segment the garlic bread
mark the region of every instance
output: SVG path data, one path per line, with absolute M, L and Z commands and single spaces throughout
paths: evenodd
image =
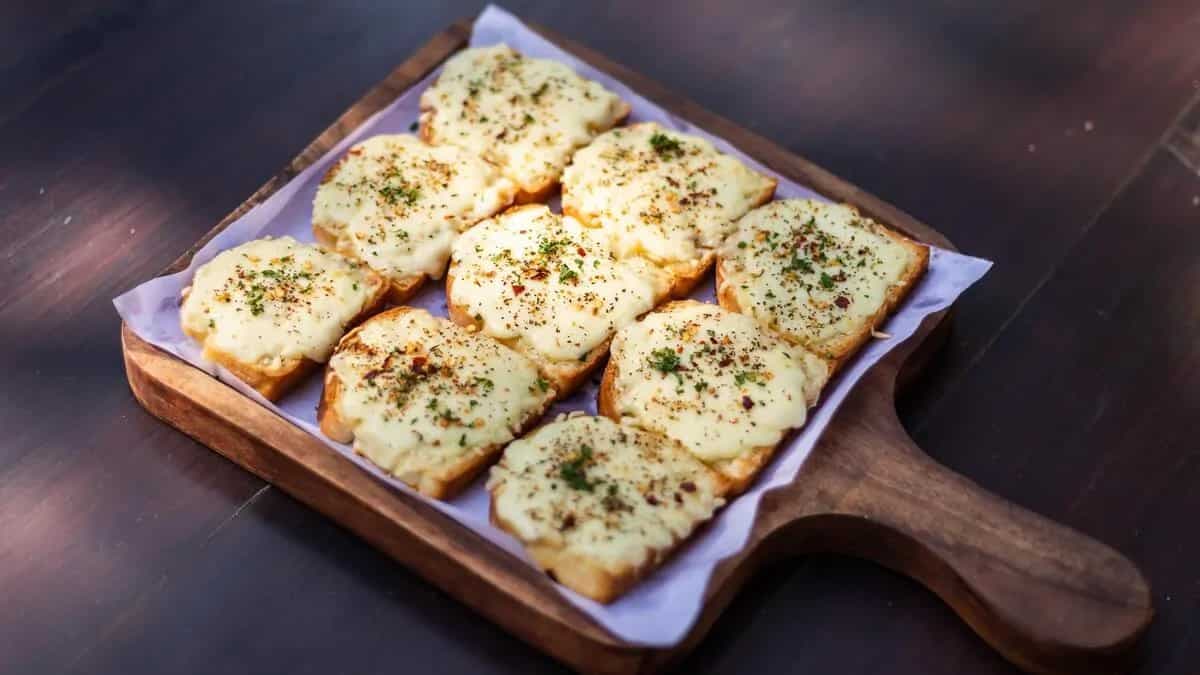
M 447 61 L 436 82 L 421 94 L 420 134 L 428 143 L 457 145 L 497 165 L 518 186 L 517 203 L 544 201 L 557 188 L 562 171 L 578 148 L 590 143 L 595 136 L 615 126 L 629 114 L 630 106 L 598 83 L 584 78 L 565 65 L 551 60 L 527 57 L 504 44 L 464 49 Z
M 668 303 L 615 335 L 598 397 L 598 412 L 613 419 L 671 437 L 723 476 L 732 495 L 744 491 L 790 431 L 802 427 L 830 373 L 826 362 L 747 317 L 714 305 L 687 300 Z
M 380 308 L 387 292 L 387 282 L 366 267 L 342 256 L 288 237 L 256 239 L 222 252 L 197 269 L 190 285 L 184 289 L 179 318 L 183 332 L 203 346 L 203 358 L 222 365 L 269 400 L 275 400 L 329 357 L 337 343 L 348 328 Z
M 541 204 L 517 207 L 468 231 L 455 243 L 447 283 L 447 302 L 450 317 L 461 325 L 469 326 L 508 345 L 532 360 L 562 396 L 575 389 L 602 360 L 612 334 L 652 308 L 666 294 L 667 276 L 643 260 L 615 260 L 606 239 L 571 218 L 555 214 Z
M 494 340 L 469 331 L 420 309 L 399 306 L 377 315 L 343 337 L 327 366 L 317 420 L 323 433 L 336 441 L 353 444 L 354 451 L 428 497 L 445 500 L 458 492 L 499 455 L 503 446 L 535 423 L 554 397 L 554 389 L 541 379 L 533 363 Z
M 676 547 L 723 504 L 720 478 L 671 439 L 606 419 L 575 413 L 558 419 L 511 443 L 489 477 L 492 522 L 518 539 L 536 563 L 557 581 L 585 596 L 604 603 L 611 602 L 660 565 Z
M 721 306 L 746 314 L 839 366 L 865 342 L 922 276 L 928 265 L 929 249 L 869 219 L 850 206 L 803 199 L 775 201 L 751 212 L 738 221 L 737 228 L 720 250 L 717 271 L 717 295 Z

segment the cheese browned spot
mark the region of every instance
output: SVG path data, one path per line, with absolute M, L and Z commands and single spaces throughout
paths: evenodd
M 733 228 L 734 221 L 772 196 L 776 181 L 748 168 L 735 158 L 718 152 L 707 140 L 666 129 L 655 123 L 643 123 L 607 132 L 577 154 L 563 176 L 563 208 L 591 226 L 604 229 L 620 258 L 640 254 L 661 265 L 696 262 L 716 247 Z
M 575 362 L 654 305 L 665 291 L 664 275 L 643 261 L 623 261 L 615 259 L 605 239 L 569 217 L 562 217 L 539 205 L 515 209 L 485 222 L 463 235 L 454 246 L 450 303 L 463 307 L 479 324 L 483 333 L 504 341 L 517 341 L 542 360 Z
M 628 112 L 628 106 L 598 83 L 582 78 L 565 65 L 552 60 L 529 58 L 503 44 L 487 47 L 465 49 L 447 61 L 436 83 L 421 95 L 422 135 L 435 144 L 456 144 L 495 163 L 526 192 L 534 193 L 556 183 L 574 151 L 620 121 Z
M 333 234 L 336 250 L 362 261 L 390 279 L 399 281 L 422 275 L 437 279 L 443 275 L 453 240 L 459 233 L 511 203 L 516 187 L 489 163 L 457 147 L 433 147 L 410 135 L 379 135 L 357 144 L 329 171 L 316 192 L 313 210 L 313 229 Z
M 501 344 L 418 309 L 398 308 L 373 317 L 344 338 L 328 365 L 338 381 L 337 396 L 331 401 L 337 415 L 353 432 L 355 450 L 381 468 L 416 488 L 430 475 L 444 481 L 444 474 L 472 456 L 508 442 L 534 417 L 540 415 L 553 393 L 540 386 L 538 372 L 532 363 Z
M 589 596 L 606 602 L 655 565 L 723 504 L 715 475 L 679 445 L 665 437 L 615 423 L 609 419 L 574 414 L 560 418 L 508 446 L 500 463 L 492 470 L 489 482 L 494 520 L 526 546 L 535 560 L 563 583 Z
M 672 303 L 619 332 L 613 340 L 610 365 L 618 373 L 613 383 L 617 412 L 623 420 L 678 440 L 696 456 L 708 462 L 734 459 L 755 449 L 775 447 L 788 430 L 802 426 L 828 375 L 828 366 L 820 358 L 758 325 L 752 318 L 710 304 L 686 301 Z
M 912 282 L 925 257 L 923 248 L 892 233 L 849 206 L 802 199 L 777 201 L 750 212 L 738 222 L 737 233 L 729 238 L 720 251 L 723 293 L 732 294 L 738 309 L 770 327 L 785 333 L 810 349 L 828 358 L 838 358 L 854 345 L 854 338 L 870 331 L 899 287 Z
M 268 373 L 290 367 L 301 358 L 324 363 L 351 321 L 362 313 L 378 294 L 381 279 L 353 261 L 288 237 L 257 239 L 222 252 L 198 268 L 180 309 L 183 331 L 203 342 L 206 352 L 218 353 Z

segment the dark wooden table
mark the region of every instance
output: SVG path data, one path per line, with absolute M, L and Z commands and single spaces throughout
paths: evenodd
M 560 668 L 329 522 L 142 412 L 125 387 L 112 297 L 155 274 L 277 170 L 356 98 L 438 29 L 479 9 L 478 3 L 61 0 L 0 8 L 0 461 L 0 673 L 556 671 Z M 1158 615 L 1142 644 L 1140 673 L 1195 673 L 1200 655 L 1200 260 L 1200 3 L 1175 0 L 1077 3 L 799 2 L 785 0 L 659 4 L 627 0 L 560 8 L 550 2 L 510 2 L 511 9 L 633 67 L 878 194 L 945 232 L 962 250 L 996 260 L 992 274 L 961 301 L 951 342 L 900 404 L 910 431 L 935 458 L 1001 495 L 1108 542 L 1140 564 L 1153 586 Z M 756 578 L 685 666 L 702 672 L 1005 673 L 1013 671 L 934 597 L 905 578 L 851 559 L 814 557 L 789 561 Z

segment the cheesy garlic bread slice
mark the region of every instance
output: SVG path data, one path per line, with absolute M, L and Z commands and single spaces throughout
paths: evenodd
M 436 82 L 421 94 L 420 134 L 430 143 L 457 145 L 494 163 L 518 185 L 517 203 L 544 201 L 557 187 L 562 171 L 578 148 L 590 143 L 595 136 L 615 126 L 629 114 L 630 106 L 598 83 L 583 78 L 567 66 L 552 60 L 528 58 L 504 44 L 464 49 L 447 61 Z
M 327 367 L 317 418 L 322 432 L 336 441 L 353 444 L 354 450 L 385 471 L 429 497 L 443 500 L 457 493 L 498 456 L 503 446 L 536 422 L 554 397 L 554 389 L 540 377 L 533 363 L 494 340 L 469 331 L 420 309 L 399 307 L 380 313 L 343 337 Z
M 663 436 L 615 423 L 609 419 L 573 413 L 557 420 L 510 444 L 489 477 L 492 522 L 518 539 L 535 562 L 554 579 L 581 594 L 603 603 L 611 602 L 660 565 L 676 547 L 723 504 L 720 478 L 675 442 Z
M 929 249 L 863 216 L 850 206 L 803 199 L 774 201 L 745 215 L 720 251 L 717 272 L 717 296 L 722 306 L 748 315 L 830 361 L 836 368 L 865 342 L 922 276 L 928 265 Z
M 413 135 L 377 135 L 354 146 L 326 173 L 317 191 L 313 205 L 312 226 L 316 239 L 328 248 L 363 262 L 390 281 L 390 301 L 399 305 L 407 300 L 429 279 L 440 279 L 445 271 L 451 245 L 459 233 L 510 205 L 517 189 L 496 167 L 464 150 L 451 146 L 430 146 Z
M 338 341 L 349 327 L 381 308 L 387 289 L 386 281 L 363 266 L 342 256 L 288 237 L 257 239 L 222 252 L 197 269 L 190 285 L 183 290 L 180 318 L 182 331 L 202 345 L 204 359 L 220 364 L 271 401 L 275 400 L 329 357 Z
M 563 176 L 563 211 L 591 227 L 605 231 L 618 257 L 642 256 L 669 271 L 673 278 L 672 297 L 685 297 L 714 262 L 716 248 L 733 229 L 735 220 L 772 198 L 777 180 L 752 170 L 733 157 L 720 152 L 706 139 L 665 129 L 656 123 L 641 123 L 607 132 L 576 154 Z
M 467 231 L 454 245 L 450 270 L 447 276 L 448 313 L 455 322 L 497 339 L 534 361 L 561 396 L 573 391 L 603 359 L 613 333 L 650 309 L 666 294 L 667 276 L 643 260 L 616 260 L 605 238 L 570 218 L 553 213 L 544 205 L 528 205 L 512 209 Z
M 790 431 L 802 427 L 830 373 L 825 361 L 760 325 L 751 318 L 714 305 L 687 300 L 669 303 L 615 334 L 599 394 L 598 411 L 607 417 L 671 437 L 723 476 L 732 494 L 743 492 Z

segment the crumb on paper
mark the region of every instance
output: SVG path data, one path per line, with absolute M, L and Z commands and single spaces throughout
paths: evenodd
M 129 233 L 130 235 L 134 235 L 136 232 L 136 228 L 130 228 Z
M 882 339 L 888 339 L 892 337 L 892 334 L 882 331 L 873 329 L 871 333 L 873 338 Z
M 69 225 L 71 222 L 73 218 L 74 217 L 69 215 L 65 217 L 63 221 L 63 225 Z
M 1034 144 L 1030 143 L 1027 147 L 1028 152 L 1032 153 L 1037 151 L 1036 150 L 1037 148 L 1036 144 Z
M 1094 130 L 1095 126 L 1092 120 L 1085 120 L 1083 127 L 1085 132 L 1090 132 Z
M 40 186 L 38 194 L 40 195 L 44 195 L 45 193 L 45 188 Z
M 1191 202 L 1193 207 L 1200 207 L 1200 195 L 1196 195 L 1192 197 L 1192 202 Z

